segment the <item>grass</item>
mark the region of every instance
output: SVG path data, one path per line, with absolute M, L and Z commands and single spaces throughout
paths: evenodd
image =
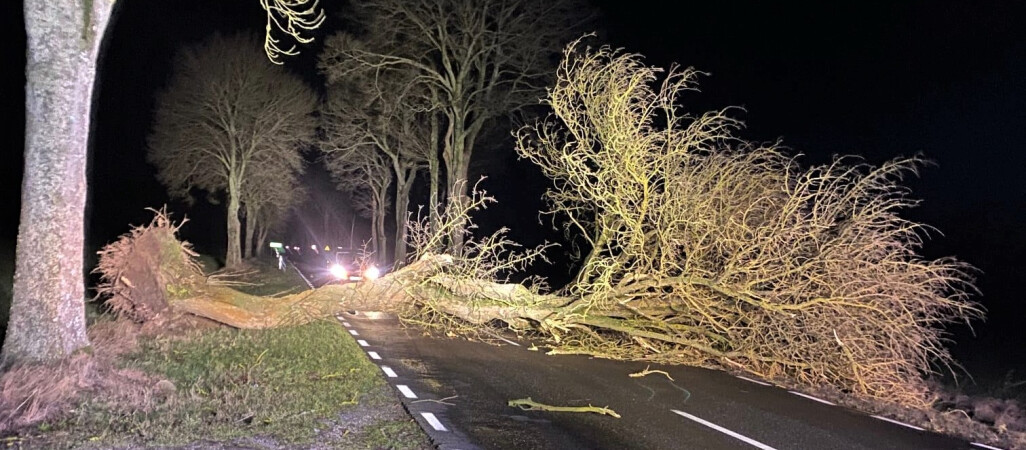
M 308 288 L 305 282 L 294 268 L 290 267 L 285 271 L 278 270 L 276 258 L 272 254 L 257 258 L 247 259 L 245 264 L 258 272 L 254 274 L 242 277 L 238 280 L 252 285 L 237 286 L 238 290 L 252 295 L 267 296 L 277 296 L 295 293 Z
M 202 442 L 224 442 L 268 448 L 301 446 L 315 441 L 340 448 L 430 448 L 425 436 L 401 407 L 377 369 L 338 324 L 322 321 L 301 326 L 263 331 L 220 329 L 204 332 L 188 338 L 159 338 L 142 341 L 139 351 L 122 359 L 125 368 L 142 370 L 158 379 L 155 391 L 158 398 L 148 411 L 127 411 L 101 398 L 86 399 L 69 416 L 41 424 L 32 436 L 25 436 L 24 445 L 52 448 L 60 447 L 171 446 Z
M 102 318 L 94 325 L 93 341 L 96 354 L 118 354 L 109 360 L 120 373 L 137 374 L 138 386 L 125 386 L 118 391 L 144 392 L 127 401 L 109 392 L 86 388 L 67 412 L 0 441 L 0 445 L 18 445 L 24 448 L 125 448 L 182 446 L 193 448 L 253 447 L 260 448 L 291 448 L 418 449 L 431 447 L 425 434 L 405 411 L 375 364 L 371 363 L 351 336 L 333 319 L 293 327 L 264 330 L 243 330 L 220 328 L 193 331 L 187 335 L 140 338 L 127 330 L 133 326 Z M 260 274 L 250 275 L 246 281 L 259 283 L 246 287 L 249 292 L 280 292 L 303 283 L 301 279 L 276 270 L 272 264 L 257 264 Z M 132 350 L 115 351 L 115 346 Z

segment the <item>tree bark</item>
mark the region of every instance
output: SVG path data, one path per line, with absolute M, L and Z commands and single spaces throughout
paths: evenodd
M 241 245 L 240 232 L 241 226 L 239 218 L 240 203 L 238 182 L 230 182 L 228 192 L 229 201 L 227 207 L 227 230 L 226 267 L 232 267 L 241 263 Z
M 242 258 L 251 258 L 255 255 L 256 243 L 255 241 L 256 237 L 256 214 L 255 209 L 248 201 L 245 206 L 245 222 L 242 252 Z
M 262 223 L 257 226 L 258 229 L 256 237 L 255 246 L 255 255 L 258 257 L 262 257 L 264 256 L 269 232 L 269 228 Z
M 388 252 L 387 247 L 387 240 L 384 226 L 386 217 L 386 211 L 384 206 L 386 203 L 387 190 L 382 189 L 381 192 L 375 193 L 378 197 L 377 202 L 378 207 L 375 210 L 375 228 L 374 233 L 379 243 L 378 250 L 375 258 L 379 266 L 385 264 Z
M 435 233 L 439 226 L 440 199 L 439 201 L 440 166 L 439 155 L 440 126 L 438 113 L 432 112 L 430 115 L 430 150 L 428 156 L 429 178 L 429 213 L 430 233 Z M 440 249 L 423 249 L 432 252 L 440 251 Z
M 396 223 L 394 250 L 394 265 L 399 268 L 406 263 L 407 252 L 406 233 L 406 228 L 408 220 L 409 197 L 416 173 L 415 167 L 409 167 L 396 173 L 397 182 L 396 187 L 395 214 L 395 225 Z
M 460 111 L 448 113 L 449 124 L 444 145 L 443 157 L 446 167 L 446 186 L 448 198 L 447 207 L 454 207 L 453 204 L 461 204 L 466 200 L 467 184 L 464 159 L 469 155 L 465 155 L 465 142 L 463 138 L 465 131 L 465 123 Z M 457 255 L 461 253 L 463 245 L 464 229 L 454 228 L 449 235 L 449 253 Z
M 12 303 L 6 338 L 0 359 L 2 365 L 62 358 L 89 344 L 85 327 L 83 266 L 84 212 L 87 190 L 86 172 L 92 101 L 97 53 L 110 16 L 112 3 L 107 0 L 80 1 L 70 0 L 26 0 L 24 10 L 27 37 L 25 165 Z

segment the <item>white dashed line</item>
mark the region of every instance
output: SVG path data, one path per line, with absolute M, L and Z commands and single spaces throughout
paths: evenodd
M 363 347 L 368 347 L 369 345 L 369 344 L 366 340 L 360 339 L 356 341 L 358 342 L 358 344 Z
M 1002 449 L 997 447 L 991 446 L 984 444 L 975 442 L 971 442 L 971 445 L 987 449 L 994 450 L 1004 450 Z
M 835 404 L 829 401 L 825 400 L 809 395 L 800 392 L 794 391 L 788 391 L 789 393 L 809 399 L 818 402 L 825 404 L 834 406 Z
M 762 450 L 776 450 L 775 448 L 722 427 L 687 413 L 677 410 L 671 410 L 672 412 L 713 429 L 745 442 Z
M 352 325 L 348 322 L 343 321 L 342 323 L 344 325 L 342 326 L 349 327 Z
M 924 429 L 920 427 L 912 425 L 903 422 L 876 415 L 871 416 L 871 417 L 899 425 L 920 431 L 924 431 Z
M 371 351 L 370 351 L 366 353 L 374 360 L 380 360 L 382 359 L 377 352 Z
M 382 371 L 390 378 L 396 378 L 397 376 L 396 372 L 394 370 L 387 366 L 381 366 Z
M 433 413 L 427 412 L 421 412 L 421 414 L 428 423 L 437 431 L 448 431 L 435 416 Z
M 397 389 L 401 391 L 404 396 L 404 397 L 408 398 L 413 399 L 417 398 L 417 396 L 408 386 L 404 385 L 396 385 Z
M 355 330 L 351 329 L 349 330 L 348 330 L 350 334 L 354 336 L 358 336 L 360 334 Z
M 765 386 L 772 386 L 772 384 L 770 383 L 765 382 L 746 377 L 744 376 L 736 375 L 737 378 L 741 379 L 757 384 Z

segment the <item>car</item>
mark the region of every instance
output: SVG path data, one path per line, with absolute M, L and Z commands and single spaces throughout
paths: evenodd
M 334 282 L 343 283 L 356 282 L 374 280 L 380 277 L 382 273 L 381 269 L 372 264 L 361 265 L 353 261 L 348 256 L 348 252 L 341 252 L 336 252 L 334 259 L 327 259 L 327 270 Z

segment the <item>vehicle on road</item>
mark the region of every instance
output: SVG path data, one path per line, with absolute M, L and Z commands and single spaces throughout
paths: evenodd
M 343 283 L 358 282 L 377 279 L 381 276 L 382 270 L 372 263 L 368 262 L 361 263 L 357 258 L 353 257 L 352 252 L 342 250 L 335 252 L 334 256 L 326 259 L 327 270 L 333 280 L 329 283 Z

